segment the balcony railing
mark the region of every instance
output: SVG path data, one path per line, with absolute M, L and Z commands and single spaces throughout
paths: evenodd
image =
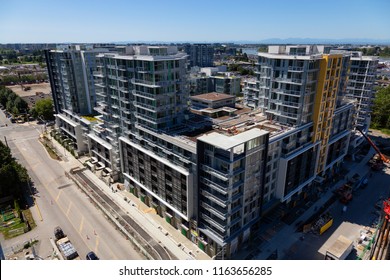
M 204 221 L 206 221 L 211 225 L 215 227 L 219 230 L 223 232 L 224 231 L 228 228 L 226 224 L 225 225 L 222 219 L 222 221 L 218 221 L 219 218 L 217 216 L 212 218 L 206 214 L 202 213 L 201 215 Z
M 154 100 L 158 97 L 156 95 L 144 92 L 135 90 L 134 90 L 132 91 L 133 95 L 137 96 L 144 97 Z
M 149 105 L 147 104 L 136 102 L 134 101 L 133 103 L 135 107 L 137 107 L 147 110 L 154 112 L 157 112 L 157 108 L 154 106 Z
M 299 108 L 300 106 L 300 104 L 296 102 L 287 101 L 281 100 L 272 100 L 273 103 L 285 106 L 291 106 L 289 107 Z
M 304 67 L 293 66 L 289 66 L 288 69 L 288 71 L 301 72 L 303 72 L 304 71 Z
M 227 218 L 228 214 L 227 208 L 224 208 L 214 207 L 203 201 L 202 200 L 201 205 L 202 207 L 213 214 L 213 215 L 217 216 L 221 219 L 223 219 L 223 220 Z
M 217 191 L 218 191 L 223 194 L 227 194 L 227 190 L 228 186 L 227 184 L 225 185 L 220 183 L 214 182 L 206 178 L 203 177 L 199 180 L 201 180 L 201 182 L 211 188 Z
M 214 193 L 212 193 L 209 191 L 202 189 L 201 192 L 202 195 L 208 199 L 221 206 L 222 207 L 227 207 L 227 206 L 229 203 L 228 198 L 224 198 L 222 195 Z
M 228 172 L 224 172 L 219 170 L 217 170 L 209 166 L 203 164 L 202 166 L 203 170 L 221 179 L 225 181 L 229 180 L 229 174 Z

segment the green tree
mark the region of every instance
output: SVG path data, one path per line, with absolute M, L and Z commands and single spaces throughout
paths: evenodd
M 27 113 L 28 109 L 28 103 L 23 99 L 18 96 L 14 99 L 14 107 L 16 107 L 17 108 L 19 112 L 23 113 Z
M 35 108 L 35 107 L 31 108 L 30 108 L 29 112 L 30 116 L 31 116 L 35 119 L 38 118 L 38 114 Z
M 38 101 L 37 101 L 35 106 L 35 110 L 38 116 L 42 117 L 45 120 L 54 120 L 53 109 L 53 103 L 51 99 L 43 99 Z
M 264 53 L 268 52 L 268 47 L 266 46 L 262 46 L 258 48 L 258 52 L 266 52 Z
M 20 197 L 21 195 L 22 186 L 29 182 L 30 178 L 26 169 L 21 165 L 12 157 L 10 149 L 4 143 L 0 141 L 0 194 L 0 198 L 10 195 L 14 195 L 16 197 Z
M 372 127 L 375 128 L 390 128 L 390 87 L 386 87 L 388 88 L 383 88 L 378 90 L 375 97 L 372 115 Z

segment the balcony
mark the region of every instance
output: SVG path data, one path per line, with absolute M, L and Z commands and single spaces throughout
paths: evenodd
M 223 220 L 225 220 L 227 218 L 228 214 L 227 207 L 226 209 L 218 207 L 216 207 L 216 208 L 203 201 L 202 200 L 201 205 L 202 207 L 214 215 Z
M 227 220 L 226 218 L 222 219 L 220 218 L 216 215 L 211 215 L 207 213 L 201 213 L 201 217 L 202 217 L 204 221 L 208 221 L 209 223 L 211 225 L 215 227 L 219 230 L 222 231 L 227 230 L 228 226 L 227 225 Z M 210 219 L 212 222 L 209 221 Z
M 97 71 L 93 72 L 93 74 L 94 77 L 103 78 L 104 77 L 103 73 L 100 71 Z
M 148 93 L 135 90 L 132 91 L 132 92 L 134 96 L 144 97 L 152 100 L 156 100 L 157 98 L 157 96 L 153 94 Z
M 289 66 L 288 69 L 289 72 L 304 72 L 304 67 L 294 66 Z
M 101 114 L 108 116 L 109 114 L 106 110 L 105 108 L 98 106 L 100 107 L 94 107 L 94 110 Z
M 134 113 L 134 115 L 138 118 L 146 121 L 151 122 L 155 124 L 157 124 L 158 123 L 156 119 L 156 118 L 151 117 L 138 113 Z
M 206 172 L 224 181 L 228 181 L 229 179 L 229 174 L 227 171 L 226 173 L 222 171 L 218 170 L 215 169 L 209 166 L 202 164 L 202 169 Z
M 144 85 L 154 87 L 159 87 L 161 86 L 157 83 L 153 81 L 137 79 L 133 78 L 132 80 L 131 78 L 131 83 L 134 84 Z
M 220 183 L 214 182 L 206 178 L 202 177 L 200 180 L 202 183 L 211 188 L 221 193 L 226 195 L 227 193 L 228 184 L 224 185 Z
M 137 67 L 135 70 L 140 73 L 151 73 L 153 72 L 147 69 L 148 68 L 141 67 Z
M 130 104 L 130 101 L 127 99 L 123 97 L 118 98 L 121 99 L 119 100 L 125 104 Z
M 119 87 L 119 90 L 124 93 L 129 93 L 128 89 L 124 87 Z
M 287 95 L 296 96 L 301 96 L 301 91 L 288 90 L 278 89 L 274 89 L 271 91 L 279 94 Z
M 267 110 L 267 112 L 270 112 L 276 115 L 277 115 L 293 119 L 298 119 L 298 114 L 286 112 L 281 111 L 274 109 L 276 110 L 274 110 L 270 109 L 272 110 Z
M 150 111 L 155 112 L 157 112 L 157 108 L 154 106 L 149 105 L 147 104 L 136 102 L 134 101 L 133 103 L 135 107 L 136 107 Z
M 300 104 L 295 102 L 280 100 L 274 100 L 270 101 L 272 102 L 279 105 L 291 107 L 295 108 L 299 108 L 300 106 Z
M 221 195 L 216 193 L 212 193 L 209 191 L 202 189 L 201 192 L 202 195 L 211 201 L 222 207 L 227 207 L 227 206 L 229 203 L 228 198 L 226 198 Z
M 104 97 L 106 96 L 106 94 L 104 90 L 98 90 L 95 92 L 97 96 Z
M 290 78 L 284 78 L 278 77 L 280 78 L 275 78 L 275 81 L 283 83 L 289 83 L 298 84 L 302 84 L 303 82 L 303 80 L 302 79 Z

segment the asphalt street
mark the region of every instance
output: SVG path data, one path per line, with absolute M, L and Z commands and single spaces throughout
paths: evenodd
M 94 250 L 101 259 L 144 259 L 133 247 L 132 244 L 109 223 L 102 213 L 91 203 L 90 199 L 75 186 L 72 181 L 64 176 L 64 170 L 58 161 L 51 159 L 43 146 L 38 140 L 43 126 L 34 124 L 13 124 L 7 120 L 1 111 L 0 116 L 1 124 L 9 124 L 0 128 L 0 136 L 3 143 L 5 135 L 14 157 L 28 170 L 33 182 L 32 189 L 36 189 L 34 196 L 35 202 L 31 209 L 38 226 L 26 235 L 1 242 L 5 249 L 19 242 L 27 240 L 32 237 L 36 237 L 41 241 L 37 250 L 38 255 L 45 259 L 52 251 L 49 238 L 53 237 L 53 229 L 57 226 L 61 226 L 76 248 L 83 260 L 87 252 Z

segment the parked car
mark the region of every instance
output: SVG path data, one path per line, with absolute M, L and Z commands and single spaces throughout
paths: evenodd
M 96 254 L 92 251 L 88 253 L 87 252 L 86 259 L 87 260 L 99 260 L 99 259 Z

